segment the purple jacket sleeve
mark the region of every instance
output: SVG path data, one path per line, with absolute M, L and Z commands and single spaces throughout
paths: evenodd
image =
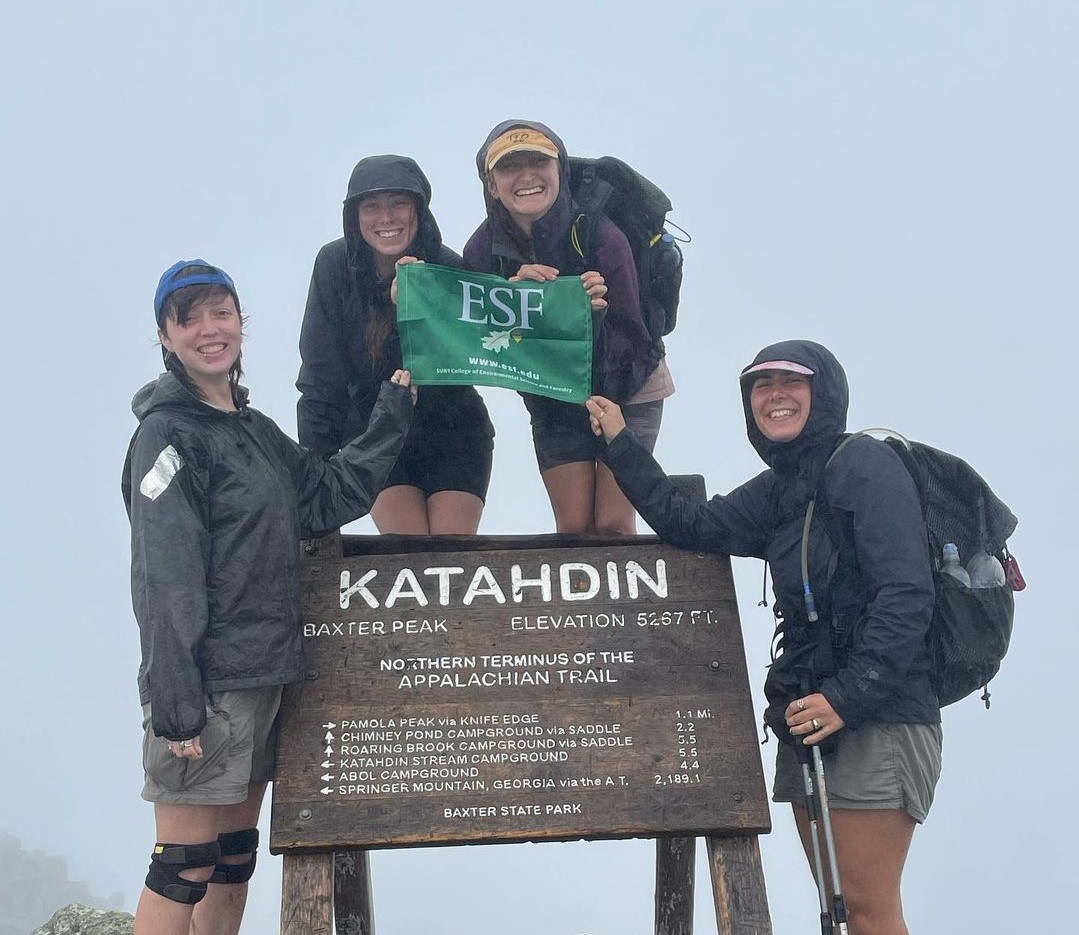
M 595 359 L 599 369 L 595 382 L 598 392 L 616 402 L 625 403 L 641 388 L 655 364 L 650 355 L 652 342 L 642 315 L 637 272 L 630 246 L 625 236 L 614 223 L 603 217 L 597 229 L 595 260 L 595 268 L 604 277 L 608 290 L 606 297 L 608 305 L 596 342 Z

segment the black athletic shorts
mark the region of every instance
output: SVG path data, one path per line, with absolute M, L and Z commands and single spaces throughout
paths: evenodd
M 485 501 L 491 474 L 493 454 L 493 439 L 485 435 L 457 434 L 442 428 L 436 429 L 414 424 L 384 487 L 406 485 L 419 488 L 426 498 L 437 492 L 453 490 L 468 492 Z
M 568 463 L 597 460 L 605 446 L 604 440 L 592 432 L 587 411 L 584 406 L 522 394 L 530 414 L 534 447 L 541 472 Z M 622 412 L 628 428 L 650 452 L 657 442 L 662 415 L 663 399 L 650 402 L 622 406 Z
M 470 493 L 485 501 L 491 473 L 494 429 L 482 399 L 474 386 L 421 386 L 410 429 L 401 452 L 384 487 L 403 485 L 417 487 L 427 498 L 435 493 L 452 490 Z M 366 417 L 355 416 L 347 438 L 364 431 Z

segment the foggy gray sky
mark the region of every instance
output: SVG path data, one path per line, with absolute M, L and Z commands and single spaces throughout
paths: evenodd
M 484 213 L 472 156 L 493 124 L 509 116 L 543 120 L 563 135 L 571 154 L 620 156 L 659 182 L 675 202 L 674 220 L 691 233 L 678 328 L 667 345 L 678 392 L 669 402 L 656 455 L 670 472 L 704 472 L 711 492 L 726 491 L 762 468 L 745 437 L 735 375 L 766 342 L 809 337 L 833 348 L 851 380 L 851 428 L 884 424 L 969 459 L 1021 519 L 1012 544 L 1031 586 L 1017 597 L 1016 633 L 987 714 L 973 698 L 945 711 L 944 771 L 931 817 L 915 836 L 904 884 L 911 930 L 1003 932 L 1051 927 L 1072 913 L 1064 855 L 1076 831 L 1066 724 L 1079 649 L 1070 574 L 1077 565 L 1074 402 L 1077 290 L 1079 7 L 1069 0 L 934 2 L 578 2 L 373 5 L 364 3 L 40 3 L 9 9 L 0 43 L 0 235 L 6 324 L 3 591 L 6 645 L 0 657 L 0 829 L 71 861 L 72 875 L 103 896 L 120 889 L 133 909 L 153 841 L 152 807 L 140 800 L 140 716 L 135 681 L 139 645 L 128 593 L 128 529 L 118 489 L 134 391 L 159 371 L 151 298 L 160 271 L 180 257 L 203 256 L 232 273 L 250 318 L 244 356 L 253 403 L 294 434 L 298 333 L 312 262 L 319 245 L 340 235 L 340 204 L 351 167 L 363 155 L 392 151 L 415 157 L 434 183 L 433 207 L 447 243 L 459 250 Z M 643 935 L 650 932 L 654 844 L 641 841 L 377 852 L 373 860 L 379 931 L 501 934 L 527 935 Z M 518 397 L 485 390 L 498 433 L 492 487 L 481 533 L 549 532 L 552 525 Z M 787 810 L 773 809 L 774 833 L 761 841 L 776 935 L 798 935 L 816 924 L 816 900 Z M 772 613 L 758 606 L 760 564 L 735 561 L 754 702 L 760 704 Z M 244 933 L 276 932 L 281 860 L 262 855 Z M 716 932 L 707 873 L 699 866 L 696 932 Z

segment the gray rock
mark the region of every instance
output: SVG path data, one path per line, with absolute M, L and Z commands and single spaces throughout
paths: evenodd
M 29 935 L 133 935 L 133 916 L 125 912 L 101 910 L 74 903 L 59 910 L 43 925 L 33 931 Z

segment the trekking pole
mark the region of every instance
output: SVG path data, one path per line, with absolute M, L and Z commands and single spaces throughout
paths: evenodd
M 819 810 L 820 822 L 823 826 L 832 886 L 832 909 L 828 920 L 837 927 L 839 935 L 847 935 L 848 916 L 842 889 L 830 813 L 822 752 L 819 744 L 809 745 L 812 754 L 815 791 L 812 802 Z M 810 751 L 802 741 L 803 737 L 794 737 L 796 752 L 807 774 Z M 801 693 L 803 698 L 813 692 L 808 677 L 802 676 L 800 680 Z M 822 879 L 819 852 L 819 843 L 814 829 L 813 844 L 818 866 L 817 874 L 818 880 Z M 822 890 L 822 921 L 824 916 L 823 910 L 828 903 Z M 811 779 L 804 777 L 808 789 Z
M 812 748 L 813 761 L 822 822 L 824 829 L 830 871 L 833 888 L 832 904 L 834 921 L 838 929 L 839 935 L 847 935 L 847 911 L 843 895 L 831 821 L 825 777 L 823 757 L 819 745 L 814 744 Z
M 795 736 L 794 741 L 795 755 L 801 767 L 802 773 L 809 830 L 812 849 L 815 880 L 817 884 L 820 910 L 821 935 L 834 935 L 833 925 L 826 888 L 819 835 L 819 808 L 814 779 L 810 769 L 810 758 L 809 749 Z
M 820 798 L 820 813 L 824 831 L 824 843 L 828 845 L 828 866 L 832 873 L 832 913 L 840 935 L 847 935 L 847 904 L 843 896 L 843 885 L 839 880 L 839 864 L 835 856 L 835 838 L 832 833 L 832 814 L 828 806 L 828 786 L 824 784 L 824 758 L 817 743 L 812 748 L 812 764 L 817 775 L 817 794 Z

